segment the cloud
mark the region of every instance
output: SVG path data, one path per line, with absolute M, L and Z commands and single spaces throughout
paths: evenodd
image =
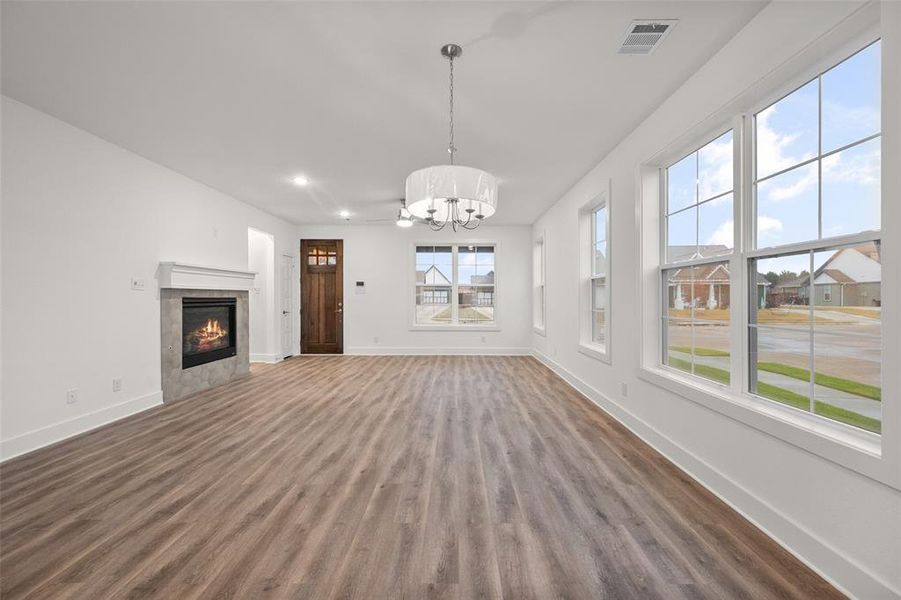
M 778 105 L 773 105 L 757 115 L 756 122 L 757 150 L 757 172 L 763 176 L 780 171 L 814 157 L 814 152 L 799 154 L 790 154 L 790 147 L 802 137 L 802 132 L 786 133 L 779 133 L 771 124 L 771 120 L 778 112 Z
M 764 215 L 759 215 L 757 218 L 757 227 L 758 241 L 760 241 L 772 238 L 783 230 L 783 224 L 781 220 Z
M 765 176 L 791 167 L 814 157 L 814 153 L 791 153 L 791 146 L 803 136 L 802 131 L 780 133 L 770 124 L 779 109 L 778 103 L 757 114 L 758 173 Z M 880 151 L 877 143 L 873 149 L 861 153 L 862 145 L 829 156 L 821 161 L 824 183 L 854 183 L 864 185 L 878 185 L 880 181 Z M 784 201 L 800 197 L 817 186 L 818 178 L 816 162 L 808 166 L 785 174 L 767 183 L 767 198 L 776 201 Z M 824 115 L 833 114 L 832 120 L 852 130 L 869 130 L 878 119 L 871 107 L 843 107 L 834 103 L 824 102 Z
M 700 149 L 698 156 L 699 186 L 699 197 L 701 201 L 733 189 L 733 141 L 731 131 Z M 725 198 L 720 198 L 715 203 L 727 200 Z
M 728 219 L 728 220 L 720 224 L 711 234 L 705 242 L 708 245 L 723 245 L 731 248 L 733 245 L 734 224 L 732 219 Z

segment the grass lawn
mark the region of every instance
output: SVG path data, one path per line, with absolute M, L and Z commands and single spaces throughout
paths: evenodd
M 881 421 L 820 401 L 815 401 L 815 408 L 816 414 L 844 423 L 852 425 L 876 433 L 881 433 Z M 757 394 L 803 410 L 808 411 L 810 403 L 809 398 L 786 389 L 761 382 L 757 383 Z
M 819 385 L 881 402 L 881 388 L 874 386 L 820 373 L 814 372 L 814 382 Z M 807 369 L 769 362 L 758 362 L 758 369 L 772 373 L 776 373 L 804 381 L 810 381 L 810 373 Z
M 877 433 L 881 433 L 881 421 L 820 401 L 815 401 L 815 414 Z M 762 396 L 802 410 L 809 411 L 810 401 L 808 397 L 783 388 L 762 382 L 757 382 L 757 394 Z M 695 365 L 694 373 L 699 376 L 726 384 L 730 382 L 730 373 L 725 370 L 706 365 Z M 669 356 L 669 366 L 691 373 L 691 362 L 671 356 Z
M 727 351 L 698 347 L 694 349 L 694 353 L 696 356 L 715 357 L 727 357 L 731 354 Z M 670 350 L 688 354 L 692 354 L 692 349 L 687 346 L 669 346 Z
M 472 307 L 463 307 L 459 309 L 459 319 L 461 322 L 468 321 L 491 321 L 492 318 L 479 310 Z M 434 316 L 432 319 L 442 321 L 450 321 L 452 312 L 452 308 L 447 308 Z
M 799 324 L 808 323 L 810 318 L 809 311 L 806 307 L 790 308 L 777 308 L 759 309 L 757 313 L 758 322 L 764 324 Z M 717 321 L 728 322 L 730 318 L 730 311 L 726 309 L 696 309 L 694 319 L 699 322 L 710 321 Z M 691 319 L 691 309 L 672 309 L 668 310 L 668 318 Z M 815 323 L 834 323 L 845 322 L 821 316 L 815 314 Z M 851 311 L 844 310 L 850 314 L 856 314 Z
M 825 374 L 815 371 L 815 383 L 821 386 L 881 402 L 881 388 L 876 386 Z M 759 370 L 783 375 L 803 381 L 810 381 L 809 370 L 797 367 L 770 362 L 759 362 L 757 366 Z M 693 352 L 697 356 L 712 357 L 726 357 L 730 356 L 729 352 L 715 349 L 697 347 Z M 691 348 L 686 346 L 671 346 L 669 350 L 689 354 L 691 354 Z
M 839 312 L 853 315 L 868 318 L 879 320 L 881 317 L 881 310 L 878 308 L 856 307 L 833 307 L 819 306 L 814 308 L 817 310 L 823 310 L 833 312 Z
M 694 374 L 720 383 L 727 384 L 730 382 L 730 374 L 728 371 L 707 365 L 697 364 L 694 367 Z M 671 356 L 670 354 L 669 361 L 669 366 L 673 367 L 686 372 L 691 373 L 692 362 Z

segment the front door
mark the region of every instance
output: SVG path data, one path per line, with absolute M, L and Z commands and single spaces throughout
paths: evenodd
M 343 353 L 343 240 L 301 240 L 301 353 Z

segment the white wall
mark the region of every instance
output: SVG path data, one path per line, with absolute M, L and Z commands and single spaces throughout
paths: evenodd
M 276 319 L 275 296 L 275 241 L 273 235 L 250 227 L 248 231 L 248 269 L 257 273 L 249 298 L 250 362 L 277 362 L 281 339 L 276 339 L 275 323 Z
M 273 233 L 277 254 L 296 254 L 296 227 L 4 96 L 2 103 L 2 268 L 3 276 L 2 351 L 4 358 L 2 384 L 2 457 L 10 457 L 153 405 L 160 401 L 160 311 L 155 274 L 159 261 L 177 261 L 208 266 L 246 269 L 248 264 L 248 226 Z M 131 291 L 130 278 L 144 279 L 145 291 Z M 78 389 L 78 403 L 66 404 L 66 390 Z M 118 394 L 112 391 L 112 378 L 121 377 L 124 385 Z
M 735 421 L 638 378 L 641 311 L 639 293 L 638 166 L 698 127 L 753 84 L 762 79 L 821 34 L 830 30 L 855 8 L 849 4 L 774 3 L 767 6 L 744 30 L 535 223 L 533 237 L 545 235 L 547 258 L 547 336 L 533 335 L 533 347 L 539 356 L 594 400 L 848 593 L 865 599 L 894 598 L 901 594 L 901 492 Z M 578 282 L 578 209 L 600 191 L 608 179 L 612 179 L 612 333 L 613 349 L 612 366 L 579 353 Z M 896 68 L 901 59 L 898 27 L 885 27 L 883 62 Z M 890 23 L 901 24 L 900 5 L 889 3 L 884 7 Z M 887 91 L 887 97 L 897 98 L 898 77 Z M 896 329 L 883 333 L 888 338 L 901 336 Z M 887 172 L 892 154 L 883 154 Z M 621 384 L 628 384 L 628 396 L 623 396 Z M 884 128 L 899 123 L 884 119 Z
M 350 354 L 437 353 L 527 353 L 530 347 L 531 315 L 531 229 L 527 226 L 483 226 L 471 233 L 433 232 L 421 224 L 403 230 L 392 223 L 383 225 L 345 225 L 300 227 L 300 239 L 344 239 L 345 352 Z M 414 243 L 444 243 L 476 241 L 497 243 L 497 315 L 500 331 L 410 331 L 410 311 L 413 297 L 412 256 Z M 355 291 L 355 281 L 365 281 L 366 294 L 358 295 Z

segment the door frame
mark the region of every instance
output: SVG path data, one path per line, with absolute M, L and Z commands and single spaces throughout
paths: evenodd
M 306 294 L 309 288 L 305 281 L 308 277 L 307 246 L 328 243 L 335 244 L 337 252 L 335 290 L 336 300 L 340 305 L 339 315 L 336 321 L 336 349 L 335 354 L 344 354 L 344 315 L 343 310 L 345 305 L 343 295 L 344 284 L 343 279 L 343 239 L 329 239 L 318 238 L 314 239 L 300 239 L 300 246 L 299 276 L 300 284 L 300 354 L 321 354 L 321 352 L 308 353 L 306 335 L 306 327 L 307 315 L 304 307 L 309 304 Z

